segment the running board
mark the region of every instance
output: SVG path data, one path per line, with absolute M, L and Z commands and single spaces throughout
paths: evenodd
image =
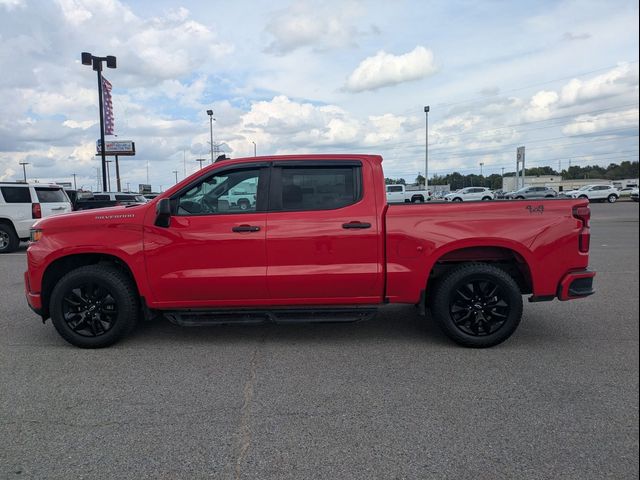
M 190 327 L 216 325 L 257 325 L 269 323 L 282 324 L 311 323 L 347 323 L 367 320 L 373 317 L 377 311 L 377 307 L 326 308 L 316 308 L 303 309 L 298 308 L 265 310 L 242 310 L 238 309 L 166 311 L 162 313 L 170 322 L 180 326 L 186 326 Z

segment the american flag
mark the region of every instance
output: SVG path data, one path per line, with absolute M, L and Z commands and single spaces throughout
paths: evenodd
M 102 77 L 103 100 L 104 114 L 104 121 L 105 135 L 114 135 L 114 119 L 111 90 L 112 92 L 112 85 L 106 78 Z

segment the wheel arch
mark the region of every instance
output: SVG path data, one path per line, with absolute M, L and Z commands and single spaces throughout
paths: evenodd
M 10 218 L 2 217 L 0 217 L 0 224 L 8 226 L 13 229 L 13 231 L 16 235 L 17 237 L 17 232 L 15 226 L 13 222 Z
M 515 280 L 523 294 L 528 294 L 534 291 L 533 275 L 527 253 L 516 247 L 498 244 L 483 245 L 459 245 L 450 247 L 435 254 L 436 258 L 429 271 L 425 282 L 427 300 L 429 296 L 428 292 L 433 290 L 434 285 L 450 270 L 463 263 L 487 263 L 497 266 L 505 271 Z
M 136 290 L 136 296 L 140 294 L 134 273 L 130 266 L 122 259 L 115 255 L 100 253 L 80 253 L 68 255 L 58 258 L 49 264 L 44 272 L 42 279 L 41 296 L 42 300 L 43 318 L 47 318 L 50 316 L 49 305 L 53 289 L 56 283 L 66 274 L 75 269 L 83 266 L 99 264 L 114 266 L 124 273 L 130 280 Z

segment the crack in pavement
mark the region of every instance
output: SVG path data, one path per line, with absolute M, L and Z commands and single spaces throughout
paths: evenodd
M 243 391 L 243 404 L 241 410 L 238 440 L 237 444 L 234 450 L 236 451 L 232 458 L 235 458 L 235 465 L 233 478 L 236 480 L 240 479 L 243 462 L 249 449 L 251 442 L 251 436 L 250 421 L 255 384 L 256 384 L 259 355 L 267 335 L 264 335 L 252 353 L 249 366 L 249 376 L 245 384 Z

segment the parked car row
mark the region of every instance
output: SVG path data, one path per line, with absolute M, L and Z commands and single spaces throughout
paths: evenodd
M 508 192 L 501 190 L 494 191 L 483 187 L 469 187 L 436 196 L 444 200 L 453 202 L 499 200 L 499 199 L 510 200 L 545 199 L 560 198 L 578 198 L 611 203 L 615 203 L 619 198 L 627 196 L 633 200 L 638 202 L 638 188 L 628 187 L 619 190 L 612 185 L 592 184 L 594 185 L 586 185 L 578 189 L 558 193 L 553 188 L 546 186 L 528 186 L 514 191 Z
M 88 192 L 75 192 L 75 195 L 71 194 L 73 210 L 83 210 L 118 206 L 123 205 L 138 204 L 145 203 L 149 200 L 141 194 L 120 192 L 98 192 L 94 193 Z
M 20 242 L 29 239 L 30 229 L 36 220 L 46 217 L 76 210 L 83 210 L 144 203 L 148 200 L 139 194 L 116 192 L 105 192 L 95 193 L 72 190 L 65 190 L 62 186 L 54 184 L 5 182 L 0 184 L 0 253 L 7 253 L 16 249 Z

